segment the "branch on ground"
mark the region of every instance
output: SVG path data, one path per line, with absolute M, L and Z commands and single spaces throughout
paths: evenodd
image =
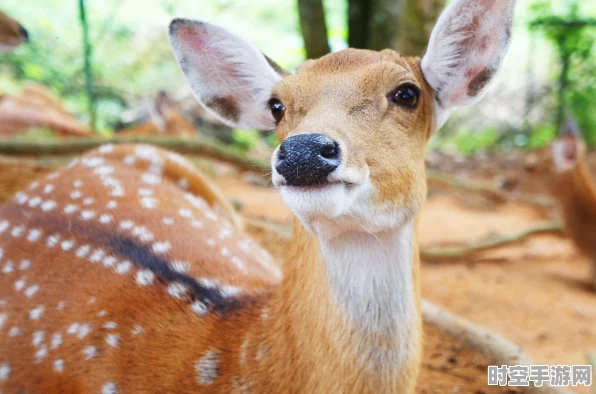
M 442 189 L 446 188 L 453 189 L 457 189 L 469 193 L 483 194 L 491 200 L 499 203 L 503 203 L 509 201 L 515 201 L 544 208 L 551 208 L 555 205 L 554 200 L 547 196 L 534 194 L 516 194 L 503 191 L 489 185 L 478 182 L 467 181 L 459 180 L 449 176 L 435 172 L 429 172 L 427 176 L 429 185 L 438 189 Z
M 421 248 L 420 255 L 422 260 L 429 261 L 445 261 L 463 259 L 471 256 L 479 252 L 494 249 L 519 243 L 532 236 L 543 234 L 560 234 L 563 229 L 561 223 L 557 222 L 548 222 L 533 226 L 520 232 L 508 235 L 493 235 L 479 241 L 469 243 L 461 246 L 441 248 L 437 247 Z

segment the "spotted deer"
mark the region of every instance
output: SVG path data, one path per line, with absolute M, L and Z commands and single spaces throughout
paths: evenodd
M 245 40 L 221 27 L 194 20 L 174 19 L 170 26 L 170 43 L 197 99 L 220 120 L 237 127 L 275 129 L 282 143 L 272 156 L 273 182 L 295 215 L 294 238 L 286 261 L 279 266 L 211 206 L 225 206 L 209 183 L 178 156 L 146 147 L 105 147 L 86 155 L 72 166 L 20 193 L 1 212 L 0 242 L 6 272 L 1 276 L 2 324 L 0 351 L 0 381 L 5 392 L 38 392 L 359 393 L 413 393 L 420 363 L 421 334 L 417 216 L 426 195 L 424 156 L 426 140 L 443 124 L 452 108 L 479 100 L 501 62 L 509 42 L 514 0 L 458 0 L 451 3 L 436 26 L 424 59 L 402 57 L 391 49 L 380 52 L 349 49 L 306 62 L 291 76 Z
M 18 22 L 13 19 L 4 12 L 0 10 L 0 52 L 4 52 L 11 51 L 23 43 L 28 41 L 29 37 L 27 30 Z
M 569 119 L 566 124 L 561 136 L 537 154 L 529 156 L 526 162 L 526 169 L 541 180 L 546 187 L 548 193 L 555 198 L 565 227 L 565 231 L 580 251 L 590 259 L 592 270 L 591 279 L 594 290 L 596 290 L 596 232 L 596 187 L 585 158 L 585 146 L 582 140 L 580 132 L 575 121 Z

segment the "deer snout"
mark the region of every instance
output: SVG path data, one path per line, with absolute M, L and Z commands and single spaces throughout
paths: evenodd
M 18 32 L 23 42 L 28 42 L 29 40 L 29 34 L 27 30 L 21 25 L 19 25 L 18 28 Z
M 331 173 L 337 169 L 341 163 L 341 150 L 338 143 L 325 135 L 313 133 L 301 134 L 287 138 L 280 146 L 276 159 L 275 168 L 280 175 L 284 177 L 286 186 L 309 186 L 325 184 L 329 182 L 328 177 Z

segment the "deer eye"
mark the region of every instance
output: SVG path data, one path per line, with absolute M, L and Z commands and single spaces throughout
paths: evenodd
M 280 100 L 276 98 L 271 98 L 268 103 L 269 107 L 274 118 L 277 124 L 278 123 L 279 123 L 283 118 L 285 114 L 286 108 Z
M 413 109 L 417 107 L 419 101 L 420 91 L 417 87 L 411 84 L 405 84 L 398 87 L 394 92 L 390 98 L 393 102 L 401 106 L 406 108 Z

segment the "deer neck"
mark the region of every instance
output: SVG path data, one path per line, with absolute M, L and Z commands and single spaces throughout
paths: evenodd
M 297 221 L 290 259 L 286 262 L 284 278 L 274 305 L 275 323 L 272 348 L 288 354 L 286 374 L 295 371 L 313 371 L 309 381 L 319 382 L 312 388 L 321 391 L 321 381 L 345 384 L 347 392 L 383 392 L 387 389 L 399 393 L 395 381 L 413 374 L 408 370 L 417 364 L 420 327 L 418 285 L 418 260 L 413 222 L 396 229 L 378 234 L 350 233 L 325 242 L 308 233 Z M 333 386 L 324 389 L 341 392 L 341 387 Z M 332 378 L 331 374 L 337 374 L 337 379 Z

